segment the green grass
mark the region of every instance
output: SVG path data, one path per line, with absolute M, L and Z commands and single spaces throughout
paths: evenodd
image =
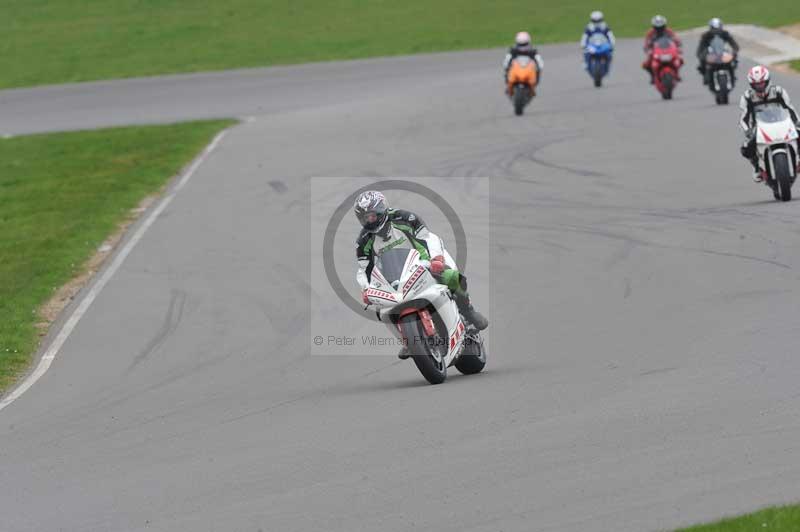
M 601 7 L 618 36 L 640 36 L 647 29 L 651 16 L 662 9 L 672 25 L 682 28 L 704 25 L 711 16 L 720 16 L 727 22 L 744 22 L 775 26 L 790 23 L 786 13 L 798 13 L 796 0 L 753 2 L 722 0 L 673 0 L 667 3 L 653 0 L 494 0 L 225 0 L 3 0 L 0 21 L 0 88 L 55 83 L 315 61 L 508 45 L 516 30 L 530 29 L 536 42 L 577 41 L 590 11 Z
M 790 64 L 791 67 L 795 70 L 799 72 L 800 72 L 800 60 L 796 60 L 798 61 L 792 61 Z
M 28 366 L 38 341 L 35 325 L 39 320 L 37 309 L 53 295 L 53 291 L 81 272 L 86 261 L 144 197 L 159 191 L 172 176 L 207 144 L 216 132 L 232 123 L 228 121 L 205 121 L 172 125 L 122 128 L 93 131 L 26 136 L 0 140 L 0 308 L 0 390 L 6 388 Z
M 676 532 L 752 532 L 756 531 L 777 532 L 796 532 L 800 530 L 800 505 L 792 505 L 765 509 L 751 514 L 735 518 L 725 519 L 714 523 L 687 528 Z

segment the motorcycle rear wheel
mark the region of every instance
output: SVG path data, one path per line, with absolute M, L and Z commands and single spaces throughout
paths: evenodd
M 466 344 L 463 352 L 454 365 L 458 371 L 465 375 L 475 374 L 480 372 L 484 369 L 486 362 L 486 352 L 485 347 L 479 333 L 477 332 L 474 334 L 468 334 L 465 340 Z

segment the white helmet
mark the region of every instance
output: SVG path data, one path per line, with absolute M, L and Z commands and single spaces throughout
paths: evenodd
M 517 33 L 515 37 L 515 43 L 519 46 L 523 46 L 531 44 L 531 38 L 528 32 L 523 31 Z
M 597 24 L 603 22 L 604 18 L 603 12 L 599 11 L 593 11 L 590 15 L 590 21 L 593 23 Z
M 748 73 L 747 76 L 748 81 L 752 89 L 760 96 L 765 94 L 768 89 L 770 81 L 770 73 L 768 69 L 760 64 L 751 68 Z
M 667 24 L 667 20 L 664 16 L 660 15 L 657 15 L 652 18 L 651 23 L 653 27 L 654 28 L 658 29 L 663 28 L 665 28 Z
M 709 20 L 709 28 L 712 30 L 721 30 L 723 26 L 722 22 L 719 18 L 715 17 Z

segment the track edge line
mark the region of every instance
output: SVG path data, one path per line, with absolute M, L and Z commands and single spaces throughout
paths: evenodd
M 0 411 L 9 406 L 31 388 L 48 371 L 63 345 L 96 298 L 146 232 L 177 194 L 189 181 L 198 169 L 232 128 L 239 124 L 235 124 L 220 131 L 192 162 L 176 175 L 178 180 L 165 195 L 158 200 L 155 206 L 131 235 L 111 260 L 108 267 L 102 270 L 95 282 L 89 281 L 88 290 L 63 324 L 59 331 L 46 347 L 40 346 L 38 352 L 43 352 L 34 368 L 23 380 L 12 387 L 8 393 L 0 397 Z

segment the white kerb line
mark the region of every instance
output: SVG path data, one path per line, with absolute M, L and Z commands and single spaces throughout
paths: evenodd
M 135 232 L 119 252 L 110 265 L 86 294 L 72 313 L 39 361 L 33 372 L 10 393 L 0 400 L 0 411 L 11 404 L 35 384 L 48 370 L 61 348 L 90 306 L 130 253 L 134 247 L 148 229 L 174 198 L 177 193 L 189 180 L 204 161 L 227 133 L 227 129 L 215 136 L 212 141 L 190 165 L 172 191 L 162 198 L 157 206 Z

